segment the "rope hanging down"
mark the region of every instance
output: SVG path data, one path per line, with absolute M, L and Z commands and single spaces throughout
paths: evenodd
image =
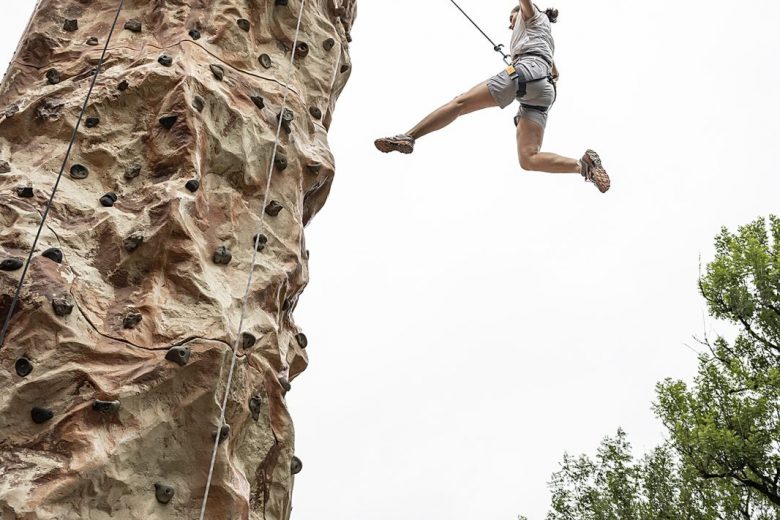
M 104 63 L 107 50 L 118 21 L 125 0 L 120 0 L 113 23 L 111 27 L 99 61 L 95 69 L 93 77 L 82 107 L 72 133 L 68 147 L 43 215 L 19 281 L 13 298 L 0 333 L 0 348 L 2 348 L 15 309 L 18 302 L 23 284 L 25 279 L 35 250 L 50 210 L 60 182 L 77 137 L 81 122 L 86 111 L 99 74 Z
M 450 0 L 451 2 L 472 24 L 491 44 L 493 46 L 493 50 L 501 54 L 502 58 L 506 65 L 511 65 L 511 61 L 510 57 L 503 50 L 503 44 L 496 44 L 481 28 L 454 0 Z
M 232 351 L 232 358 L 220 411 L 220 416 L 212 452 L 208 475 L 200 516 L 200 520 L 204 520 L 206 511 L 209 493 L 212 482 L 214 469 L 220 441 L 220 433 L 225 423 L 225 413 L 237 359 L 240 340 L 254 273 L 265 213 L 263 209 L 267 206 L 270 190 L 274 165 L 278 150 L 281 131 L 283 125 L 288 96 L 290 89 L 288 85 L 293 76 L 296 53 L 305 0 L 301 0 L 301 4 L 298 16 L 294 40 L 291 52 L 290 67 L 290 73 L 286 83 L 272 155 L 269 164 L 269 170 L 263 202 L 255 240 L 248 278 L 243 300 L 239 324 Z

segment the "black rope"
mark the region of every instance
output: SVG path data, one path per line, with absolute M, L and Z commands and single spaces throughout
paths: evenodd
M 4 321 L 4 324 L 0 333 L 0 348 L 2 348 L 10 323 L 11 319 L 21 293 L 21 289 L 47 217 L 51 207 L 61 179 L 77 137 L 78 131 L 82 120 L 88 106 L 89 101 L 101 69 L 104 63 L 108 47 L 124 4 L 124 0 L 120 0 L 113 23 L 94 74 L 80 113 L 75 126 L 61 167 L 42 217 L 41 223 L 38 229 L 20 279 L 17 285 L 16 291 L 10 307 Z
M 503 52 L 503 44 L 496 44 L 481 28 L 454 0 L 450 0 L 458 9 L 474 26 L 493 46 L 493 50 L 501 54 L 504 61 L 507 65 L 511 64 L 510 56 Z

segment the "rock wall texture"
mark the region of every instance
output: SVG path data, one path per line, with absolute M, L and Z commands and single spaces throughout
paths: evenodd
M 348 35 L 356 11 L 355 0 L 305 0 L 299 46 L 292 47 L 301 0 L 127 0 L 36 250 L 0 358 L 0 519 L 198 519 L 249 270 L 257 232 L 262 235 L 225 419 L 206 519 L 289 519 L 294 476 L 302 467 L 294 452 L 294 430 L 284 399 L 291 381 L 307 367 L 307 340 L 291 316 L 309 277 L 303 228 L 325 203 L 335 171 L 326 136 L 335 103 L 349 75 Z M 40 0 L 0 89 L 0 319 L 4 319 L 57 175 L 120 0 Z M 278 158 L 270 165 L 279 115 L 284 119 Z M 288 112 L 280 114 L 284 91 L 289 88 Z M 274 169 L 269 193 L 265 193 L 270 168 Z

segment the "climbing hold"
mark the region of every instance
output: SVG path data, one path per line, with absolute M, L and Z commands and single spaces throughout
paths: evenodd
M 288 166 L 288 161 L 286 157 L 282 155 L 277 154 L 277 155 L 274 162 L 275 167 L 280 171 L 284 171 Z
M 131 180 L 139 176 L 141 171 L 141 165 L 130 165 L 125 168 L 124 179 Z
M 119 410 L 120 406 L 120 401 L 117 400 L 111 401 L 95 400 L 92 406 L 93 410 L 97 412 L 107 414 L 111 413 L 115 413 Z
M 6 108 L 5 115 L 8 119 L 9 118 L 13 117 L 16 113 L 18 113 L 20 109 L 18 105 L 15 103 Z
M 318 120 L 322 118 L 322 113 L 321 109 L 315 106 L 313 106 L 309 108 L 310 115 L 316 119 Z
M 20 269 L 24 266 L 24 262 L 20 259 L 16 258 L 12 258 L 4 260 L 0 263 L 0 271 L 8 271 L 6 272 L 15 271 Z
M 280 376 L 278 379 L 279 384 L 281 385 L 285 392 L 289 392 L 291 389 L 291 385 L 287 378 Z
M 189 180 L 185 185 L 186 189 L 191 192 L 193 193 L 197 191 L 198 190 L 200 186 L 200 182 L 198 180 L 192 179 L 194 180 Z
M 100 198 L 100 202 L 102 206 L 107 207 L 112 207 L 118 198 L 115 192 L 108 192 Z
M 263 251 L 268 241 L 268 239 L 265 235 L 261 234 L 260 234 L 253 236 L 253 244 L 256 244 L 256 247 L 258 252 Z
M 86 44 L 91 46 L 95 46 L 99 45 L 99 39 L 93 36 L 87 39 Z
M 139 247 L 140 247 L 144 240 L 144 238 L 142 235 L 133 233 L 129 236 L 123 240 L 123 245 L 126 251 L 130 253 L 134 251 Z
M 31 417 L 33 421 L 37 424 L 42 424 L 50 420 L 54 417 L 54 413 L 51 410 L 36 406 L 32 408 L 31 413 Z
M 241 336 L 241 341 L 243 349 L 249 349 L 255 346 L 257 342 L 257 338 L 253 334 L 246 332 L 242 332 Z
M 341 74 L 342 73 L 345 73 L 350 70 L 350 65 L 348 64 L 343 64 L 340 69 Z
M 5 173 L 9 173 L 11 170 L 10 164 L 6 161 L 4 160 L 0 160 L 0 174 Z
M 348 43 L 350 43 L 354 40 L 353 39 L 350 32 L 346 32 L 346 39 Z
M 80 180 L 86 178 L 89 174 L 89 170 L 84 166 L 80 164 L 73 164 L 70 170 L 71 178 Z
M 262 109 L 265 107 L 264 99 L 261 96 L 257 95 L 252 95 L 254 96 L 250 96 L 251 101 L 254 103 L 257 108 Z
M 198 112 L 202 112 L 202 111 L 205 106 L 205 102 L 204 98 L 198 95 L 194 95 L 192 105 Z
M 49 248 L 42 253 L 42 256 L 59 264 L 61 264 L 63 260 L 63 255 L 62 251 L 58 248 Z
M 291 462 L 291 472 L 294 476 L 295 475 L 301 472 L 303 468 L 303 464 L 301 460 L 297 457 L 293 455 Z
M 95 116 L 91 116 L 93 117 L 87 117 L 85 121 L 85 126 L 88 128 L 93 128 L 99 125 L 100 121 L 100 118 Z
M 52 305 L 54 312 L 57 316 L 63 317 L 71 314 L 73 310 L 74 306 L 68 299 L 64 298 L 54 298 L 52 301 Z
M 232 259 L 232 255 L 226 246 L 219 246 L 216 250 L 213 255 L 213 263 L 220 265 L 228 265 Z
M 117 86 L 118 90 L 121 91 L 125 91 L 129 88 L 129 84 L 128 81 L 124 80 L 122 80 Z
M 334 39 L 333 38 L 329 38 L 323 41 L 323 48 L 327 51 L 328 51 L 332 50 L 336 43 Z
M 237 20 L 237 24 L 239 28 L 245 31 L 249 31 L 250 29 L 250 24 L 249 20 L 242 18 Z
M 191 355 L 191 351 L 189 347 L 183 346 L 171 347 L 166 354 L 165 359 L 176 363 L 181 366 L 185 366 L 188 362 Z
M 229 436 L 231 428 L 228 424 L 224 424 L 220 429 L 212 434 L 212 438 L 216 439 L 218 435 L 219 439 L 218 444 L 220 444 L 226 440 Z
M 46 76 L 47 81 L 50 85 L 54 85 L 59 83 L 61 80 L 59 71 L 55 69 L 51 69 L 47 71 Z
M 123 319 L 123 327 L 126 329 L 133 329 L 142 321 L 143 317 L 141 313 L 136 310 L 130 310 Z
M 65 19 L 63 26 L 63 30 L 67 32 L 73 32 L 77 30 L 78 30 L 78 20 L 76 19 Z
M 318 175 L 321 170 L 323 165 L 319 162 L 315 162 L 310 164 L 306 167 L 309 172 L 314 175 Z
M 175 490 L 172 486 L 162 483 L 158 482 L 154 484 L 155 488 L 155 497 L 158 502 L 162 504 L 167 504 L 171 501 L 175 494 Z
M 261 54 L 258 59 L 260 63 L 264 68 L 269 69 L 272 65 L 272 61 L 269 55 L 267 54 Z
M 298 42 L 295 49 L 295 55 L 296 59 L 303 59 L 308 55 L 309 51 L 309 47 L 307 43 L 303 42 Z
M 21 377 L 25 377 L 29 375 L 33 370 L 33 366 L 31 361 L 25 357 L 21 357 L 15 361 L 15 369 L 17 374 Z
M 160 124 L 165 128 L 169 130 L 173 127 L 176 122 L 178 118 L 178 115 L 167 115 L 169 116 L 164 116 L 159 119 Z
M 295 335 L 295 338 L 298 344 L 302 349 L 306 349 L 308 345 L 308 341 L 307 336 L 303 333 L 299 333 Z
M 201 38 L 201 32 L 196 29 L 191 29 L 188 34 L 193 40 L 197 40 Z
M 272 201 L 265 207 L 265 213 L 271 217 L 275 217 L 279 215 L 283 208 L 283 206 L 276 201 Z
M 210 64 L 210 69 L 214 76 L 217 80 L 222 81 L 224 78 L 224 70 L 222 66 L 213 64 L 211 66 Z
M 17 187 L 16 190 L 18 196 L 22 198 L 32 198 L 34 195 L 33 189 L 30 185 L 25 187 Z
M 159 56 L 159 57 L 157 61 L 162 65 L 167 67 L 171 66 L 173 62 L 173 58 L 168 54 L 164 53 Z
M 135 32 L 137 33 L 142 31 L 142 22 L 136 19 L 129 19 L 125 24 L 124 28 L 130 31 Z
M 249 408 L 253 418 L 256 422 L 259 418 L 262 406 L 262 400 L 261 395 L 257 394 L 252 396 L 249 403 Z
M 275 5 L 278 6 L 287 6 L 288 4 L 288 0 L 275 0 Z

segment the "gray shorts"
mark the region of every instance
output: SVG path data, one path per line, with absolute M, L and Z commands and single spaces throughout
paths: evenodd
M 515 118 L 515 125 L 522 118 L 533 121 L 544 129 L 547 122 L 549 111 L 555 101 L 556 95 L 555 86 L 546 79 L 550 74 L 550 67 L 543 60 L 531 57 L 522 59 L 515 63 L 515 67 L 520 76 L 519 80 L 513 80 L 506 70 L 489 79 L 487 83 L 488 89 L 497 103 L 502 109 L 508 106 L 516 99 L 520 102 L 520 107 Z M 519 81 L 526 81 L 525 93 L 519 92 L 520 86 Z

